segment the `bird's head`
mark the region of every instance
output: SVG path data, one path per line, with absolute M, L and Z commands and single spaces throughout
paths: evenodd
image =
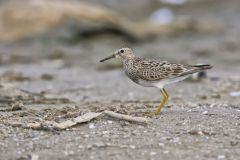
M 127 47 L 125 48 L 121 48 L 117 50 L 116 50 L 114 54 L 105 58 L 99 61 L 102 62 L 103 62 L 110 59 L 114 58 L 129 59 L 133 58 L 135 56 L 132 49 Z

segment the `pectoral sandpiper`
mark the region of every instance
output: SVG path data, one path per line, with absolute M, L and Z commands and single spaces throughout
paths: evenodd
M 166 85 L 180 81 L 184 80 L 185 79 L 189 76 L 194 73 L 203 71 L 212 68 L 212 66 L 207 64 L 205 65 L 187 65 L 171 63 L 164 61 L 156 59 L 148 59 L 140 58 L 136 56 L 131 48 L 125 47 L 127 48 L 122 48 L 117 50 L 114 54 L 99 61 L 103 62 L 109 59 L 115 58 L 119 58 L 123 61 L 124 70 L 127 76 L 134 82 L 145 87 L 155 87 L 159 88 L 163 96 L 163 99 L 160 104 L 156 111 L 152 113 L 148 113 L 151 115 L 155 115 L 160 114 L 161 111 L 163 107 L 167 101 L 169 97 L 168 93 L 167 92 L 164 88 Z

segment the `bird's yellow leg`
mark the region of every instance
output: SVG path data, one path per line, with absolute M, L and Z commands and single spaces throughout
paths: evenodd
M 169 97 L 169 96 L 166 90 L 164 88 L 160 90 L 163 96 L 163 100 L 161 102 L 159 106 L 155 112 L 148 112 L 144 113 L 144 116 L 151 116 L 160 114 L 162 109 L 167 101 Z
M 167 97 L 167 101 L 169 97 L 169 95 L 165 89 L 163 87 L 162 91 L 163 90 Z
M 155 113 L 155 115 L 161 114 L 160 113 L 161 111 L 167 101 L 169 97 L 169 96 L 166 90 L 164 89 L 165 88 L 161 89 L 161 92 L 163 96 L 163 99 L 160 105 L 154 113 Z

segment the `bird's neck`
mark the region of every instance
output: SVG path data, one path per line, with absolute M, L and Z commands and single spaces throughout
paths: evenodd
M 134 57 L 130 57 L 126 58 L 123 58 L 122 61 L 124 64 L 127 63 L 131 63 L 134 59 Z
M 123 65 L 125 70 L 128 68 L 133 66 L 135 62 L 137 57 L 131 57 L 133 58 L 122 59 Z

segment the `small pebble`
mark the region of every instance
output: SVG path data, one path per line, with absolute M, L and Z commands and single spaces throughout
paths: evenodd
M 94 129 L 95 127 L 94 123 L 90 123 L 89 126 L 90 129 Z
M 90 145 L 87 145 L 87 149 L 92 149 L 92 145 L 88 144 Z
M 108 124 L 112 124 L 114 122 L 110 120 L 107 121 Z
M 86 138 L 88 138 L 90 136 L 88 135 L 82 135 Z
M 162 147 L 166 144 L 163 143 L 159 143 L 157 144 Z
M 156 152 L 150 152 L 150 156 L 152 156 L 156 155 Z
M 78 146 L 79 149 L 83 149 L 84 147 L 81 145 Z
M 202 112 L 203 115 L 207 115 L 208 113 L 208 111 L 206 111 Z
M 177 137 L 178 138 L 174 138 L 173 141 L 175 143 L 179 142 L 179 138 Z
M 225 155 L 218 155 L 218 159 L 221 159 L 219 160 L 224 159 L 225 159 Z

